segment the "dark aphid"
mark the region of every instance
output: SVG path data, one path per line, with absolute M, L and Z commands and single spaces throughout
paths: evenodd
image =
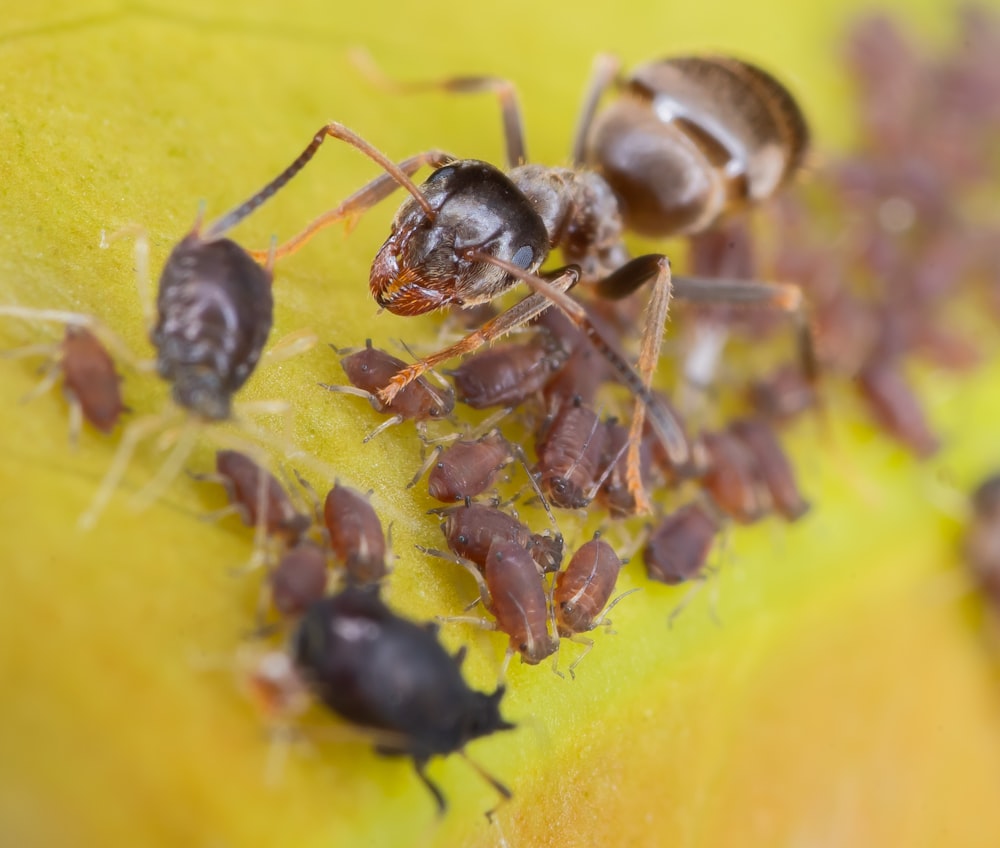
M 528 549 L 536 563 L 543 573 L 557 572 L 561 566 L 564 555 L 564 539 L 560 532 L 550 536 L 547 530 L 545 534 L 532 534 L 528 544 Z
M 226 238 L 204 238 L 197 226 L 171 251 L 160 278 L 157 301 L 157 318 L 150 340 L 157 351 L 157 371 L 171 385 L 174 399 L 178 405 L 208 420 L 227 420 L 231 414 L 232 397 L 248 378 L 258 362 L 273 323 L 272 275 L 270 269 L 258 265 L 241 246 Z
M 291 643 L 294 663 L 312 691 L 330 709 L 351 723 L 374 732 L 377 752 L 391 756 L 409 756 L 413 761 L 418 775 L 428 787 L 442 812 L 447 807 L 442 791 L 426 776 L 425 767 L 431 757 L 463 752 L 469 741 L 514 727 L 500 716 L 499 706 L 504 690 L 500 686 L 491 695 L 469 689 L 460 672 L 461 655 L 452 658 L 435 638 L 435 627 L 419 625 L 393 614 L 374 591 L 349 587 L 339 594 L 314 603 L 305 614 Z M 511 797 L 508 789 L 480 770 L 503 797 Z
M 753 454 L 758 472 L 769 492 L 772 504 L 776 511 L 789 521 L 794 521 L 803 516 L 810 508 L 809 502 L 804 499 L 799 489 L 792 466 L 771 425 L 762 418 L 744 418 L 731 423 L 728 428 Z
M 595 410 L 578 402 L 561 408 L 536 444 L 541 487 L 553 505 L 568 509 L 579 509 L 587 506 L 596 494 L 602 473 L 608 469 L 608 463 L 602 464 L 606 435 Z
M 468 357 L 454 370 L 449 373 L 455 383 L 458 400 L 473 408 L 515 407 L 539 395 L 566 360 L 566 354 L 545 335 L 539 335 L 527 342 L 498 345 Z
M 294 545 L 309 528 L 311 519 L 297 510 L 281 483 L 269 472 L 247 455 L 233 450 L 221 450 L 216 453 L 216 479 L 225 486 L 230 501 L 245 525 L 252 527 L 263 526 L 266 535 L 283 537 L 287 544 Z
M 324 519 L 331 547 L 337 560 L 344 565 L 349 582 L 356 585 L 370 585 L 379 583 L 388 573 L 386 562 L 387 546 L 385 535 L 379 518 L 367 498 L 359 492 L 338 483 L 328 493 L 324 506 Z
M 489 595 L 482 598 L 484 606 L 495 618 L 496 629 L 509 636 L 508 659 L 512 651 L 519 652 L 524 663 L 537 664 L 558 650 L 558 640 L 549 633 L 550 615 L 544 586 L 536 563 L 527 550 L 516 543 L 497 538 L 490 547 L 482 577 Z
M 728 432 L 710 432 L 702 434 L 701 443 L 706 455 L 706 470 L 701 479 L 702 486 L 723 513 L 738 523 L 752 523 L 763 518 L 771 507 L 771 497 L 753 454 L 738 438 Z
M 454 396 L 450 389 L 443 387 L 434 387 L 424 378 L 415 380 L 389 402 L 383 402 L 377 394 L 378 390 L 388 384 L 392 376 L 407 366 L 405 362 L 380 349 L 374 348 L 368 338 L 365 348 L 354 350 L 332 348 L 342 356 L 341 365 L 352 387 L 319 384 L 328 390 L 356 394 L 369 400 L 375 411 L 392 415 L 363 440 L 367 442 L 389 427 L 408 419 L 418 422 L 446 417 L 454 409 Z
M 672 585 L 683 583 L 700 577 L 705 567 L 713 542 L 720 529 L 719 522 L 704 505 L 690 502 L 667 516 L 654 530 L 643 552 L 644 560 L 648 575 L 651 579 Z
M 268 586 L 272 603 L 276 611 L 285 619 L 294 618 L 302 614 L 313 604 L 324 597 L 328 584 L 327 553 L 323 547 L 305 538 L 286 551 L 268 575 Z

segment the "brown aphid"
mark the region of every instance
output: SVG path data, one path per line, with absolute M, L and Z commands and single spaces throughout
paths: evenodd
M 440 501 L 448 503 L 462 500 L 466 497 L 480 495 L 492 486 L 500 470 L 513 461 L 512 447 L 499 431 L 495 430 L 474 441 L 460 440 L 442 450 L 433 464 L 428 479 L 428 489 L 431 496 Z
M 219 450 L 216 455 L 216 470 L 219 480 L 225 487 L 231 504 L 235 507 L 244 524 L 251 527 L 263 526 L 266 535 L 283 537 L 287 544 L 294 545 L 309 528 L 311 519 L 297 510 L 281 483 L 269 472 L 247 455 L 233 450 Z
M 936 452 L 940 445 L 938 438 L 931 431 L 922 407 L 906 380 L 898 363 L 883 357 L 875 356 L 870 359 L 856 377 L 857 385 L 866 404 L 880 426 L 920 457 L 927 457 Z
M 311 605 L 325 596 L 328 583 L 327 554 L 323 547 L 305 538 L 286 551 L 268 576 L 268 585 L 272 603 L 276 611 L 285 619 L 294 618 L 303 614 Z
M 763 418 L 744 418 L 731 423 L 728 428 L 753 454 L 760 477 L 767 486 L 773 507 L 788 521 L 794 521 L 803 516 L 810 508 L 809 502 L 804 499 L 797 485 L 794 470 L 772 427 Z
M 993 604 L 1000 604 L 1000 474 L 988 478 L 978 486 L 972 497 L 973 517 L 964 542 L 965 557 L 974 577 Z
M 602 463 L 606 434 L 595 411 L 577 402 L 561 408 L 536 443 L 540 487 L 548 496 L 553 505 L 567 509 L 584 508 L 591 502 L 599 486 L 602 472 L 609 467 Z
M 352 387 L 319 384 L 328 390 L 356 394 L 367 399 L 377 412 L 392 415 L 363 440 L 367 442 L 389 427 L 408 419 L 418 422 L 447 417 L 454 409 L 454 396 L 450 389 L 443 387 L 434 387 L 423 377 L 415 380 L 388 402 L 383 402 L 378 395 L 379 389 L 385 386 L 393 376 L 406 366 L 405 362 L 380 349 L 372 347 L 371 339 L 367 339 L 364 348 L 356 350 L 332 348 L 342 357 L 340 363 Z
M 807 380 L 800 369 L 792 366 L 784 366 L 777 369 L 769 375 L 751 383 L 748 391 L 750 403 L 758 413 L 773 421 L 784 423 L 794 418 L 816 404 L 817 396 L 815 386 Z
M 537 664 L 558 650 L 558 640 L 549 633 L 549 610 L 545 590 L 535 562 L 527 550 L 516 543 L 497 538 L 493 543 L 487 556 L 483 576 L 489 595 L 483 598 L 484 607 L 495 617 L 497 629 L 508 635 L 510 641 L 508 651 L 518 651 L 524 663 Z
M 702 486 L 723 513 L 738 523 L 752 523 L 763 518 L 771 507 L 771 498 L 753 453 L 735 436 L 724 431 L 702 433 L 700 445 L 706 456 L 706 470 L 701 478 Z
M 117 372 L 112 358 L 96 336 L 85 327 L 67 325 L 64 338 L 60 347 L 60 365 L 63 376 L 64 389 L 79 406 L 84 419 L 101 432 L 110 433 L 116 425 L 122 413 L 127 410 L 122 398 L 120 385 L 121 377 Z
M 458 400 L 473 408 L 516 407 L 539 394 L 566 361 L 566 353 L 543 333 L 526 342 L 498 345 L 468 357 L 453 371 L 447 372 L 454 379 Z
M 358 491 L 337 483 L 327 495 L 324 506 L 324 519 L 328 534 L 330 546 L 337 560 L 344 565 L 349 583 L 356 585 L 370 585 L 379 583 L 388 573 L 386 562 L 387 544 L 380 520 L 367 498 Z
M 556 572 L 560 569 L 564 555 L 564 540 L 561 532 L 551 536 L 547 531 L 543 534 L 532 534 L 529 540 L 528 549 L 542 573 Z
M 495 507 L 468 502 L 464 506 L 448 511 L 442 529 L 449 549 L 457 556 L 472 562 L 481 570 L 485 568 L 486 559 L 494 540 L 501 539 L 526 548 L 532 537 L 530 529 L 516 518 Z
M 602 613 L 613 593 L 623 564 L 611 546 L 596 535 L 580 547 L 570 560 L 565 569 L 556 575 L 552 597 L 559 635 L 567 638 L 595 629 L 601 622 Z
M 720 528 L 719 522 L 704 505 L 694 502 L 681 507 L 666 517 L 653 531 L 643 551 L 644 560 L 649 578 L 670 585 L 680 584 L 697 578 L 701 575 L 706 565 L 709 553 Z
M 605 432 L 601 464 L 605 468 L 610 467 L 610 472 L 598 490 L 596 496 L 597 501 L 607 509 L 612 518 L 624 518 L 636 514 L 637 504 L 634 496 L 627 484 L 627 464 L 624 453 L 629 437 L 629 428 L 621 424 L 616 419 L 610 419 L 600 423 Z M 648 489 L 653 487 L 655 470 L 654 459 L 654 441 L 644 437 L 640 445 L 640 452 L 643 486 Z

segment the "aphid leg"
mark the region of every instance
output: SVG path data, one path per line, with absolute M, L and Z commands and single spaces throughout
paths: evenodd
M 571 678 L 575 680 L 575 669 L 590 652 L 594 646 L 594 641 L 588 637 L 586 637 L 581 634 L 575 634 L 569 638 L 569 641 L 583 645 L 584 649 L 570 665 L 567 670 Z
M 133 510 L 140 511 L 148 507 L 162 496 L 168 487 L 180 473 L 185 463 L 193 451 L 201 426 L 200 422 L 192 418 L 186 418 L 178 432 L 168 434 L 173 444 L 167 457 L 151 480 L 134 497 L 131 505 Z
M 396 415 L 386 420 L 363 438 L 361 443 L 366 444 L 387 429 L 401 423 L 406 419 L 401 415 Z
M 258 368 L 272 366 L 286 361 L 310 350 L 318 344 L 318 335 L 310 328 L 306 327 L 291 332 L 277 341 L 267 350 L 263 352 Z
M 585 145 L 599 101 L 607 89 L 615 80 L 621 67 L 621 60 L 613 54 L 598 54 L 594 61 L 591 77 L 587 87 L 576 130 L 572 150 L 572 161 L 575 166 L 582 166 L 585 162 Z
M 554 529 L 558 532 L 559 528 L 551 507 L 530 467 L 529 461 L 522 447 L 515 443 L 509 443 L 512 454 L 524 470 L 535 496 L 540 502 L 548 517 Z
M 78 449 L 80 436 L 82 431 L 84 416 L 84 412 L 82 404 L 75 394 L 67 389 L 64 392 L 69 409 L 69 441 L 72 449 Z
M 18 359 L 39 356 L 43 356 L 51 360 L 58 359 L 60 347 L 59 343 L 38 343 L 0 351 L 0 359 Z
M 155 324 L 156 316 L 155 300 L 152 294 L 151 278 L 149 268 L 149 239 L 147 230 L 140 224 L 129 224 L 110 234 L 102 229 L 100 243 L 100 249 L 107 249 L 116 241 L 131 236 L 134 240 L 133 245 L 136 277 L 135 284 L 147 334 Z
M 82 530 L 88 530 L 93 527 L 120 483 L 137 446 L 143 439 L 164 428 L 169 424 L 172 411 L 176 416 L 177 410 L 171 410 L 165 413 L 159 413 L 146 416 L 134 420 L 126 427 L 116 452 L 88 508 L 79 518 L 78 527 Z
M 355 48 L 350 53 L 350 58 L 370 83 L 390 93 L 407 94 L 438 90 L 451 93 L 472 94 L 491 92 L 497 96 L 501 106 L 508 165 L 512 168 L 525 163 L 527 158 L 523 124 L 515 86 L 511 81 L 501 78 L 486 76 L 456 77 L 430 81 L 398 81 L 385 74 L 368 51 L 360 48 Z
M 680 602 L 676 605 L 667 618 L 668 628 L 672 628 L 676 620 L 698 594 L 705 588 L 707 581 L 706 577 L 704 575 L 694 578 L 693 585 L 690 586 L 682 597 Z
M 476 350 L 524 325 L 545 311 L 552 305 L 553 299 L 548 292 L 561 293 L 575 285 L 579 278 L 579 269 L 569 266 L 555 280 L 549 281 L 533 277 L 545 291 L 533 293 L 449 347 L 423 358 L 401 370 L 378 394 L 384 403 L 389 404 L 400 391 L 427 371 L 448 360 Z M 467 258 L 482 261 L 492 261 L 504 270 L 515 269 L 519 276 L 525 273 L 521 268 L 496 260 L 490 256 L 473 251 Z M 566 296 L 570 303 L 576 303 Z
M 477 565 L 469 560 L 450 552 L 429 548 L 419 545 L 414 546 L 424 554 L 447 560 L 461 566 L 467 570 L 476 582 L 480 593 L 480 600 L 487 608 L 490 603 L 490 594 L 484 578 Z M 470 619 L 476 622 L 482 622 L 482 619 Z M 459 619 L 447 619 L 452 622 Z M 461 619 L 468 623 L 469 619 Z
M 641 587 L 636 587 L 624 591 L 611 600 L 599 616 L 594 620 L 592 629 L 601 626 L 605 627 L 607 633 L 615 633 L 611 628 L 613 623 L 607 616 L 614 607 L 622 600 L 633 593 L 641 591 Z
M 413 762 L 415 770 L 418 776 L 431 793 L 435 800 L 437 807 L 438 815 L 443 816 L 447 809 L 447 803 L 444 795 L 435 783 L 431 781 L 426 772 L 427 759 L 423 758 L 414 757 Z
M 439 458 L 444 449 L 442 445 L 438 445 L 430 452 L 412 479 L 406 486 L 406 488 L 411 488 L 416 485 L 422 477 L 426 474 Z
M 439 167 L 453 160 L 452 156 L 441 151 L 433 150 L 418 154 L 396 164 L 359 136 L 339 123 L 333 122 L 321 128 L 296 160 L 251 200 L 254 208 L 289 182 L 313 157 L 326 138 L 331 137 L 346 142 L 379 164 L 386 173 L 372 180 L 336 207 L 318 217 L 297 235 L 275 249 L 248 251 L 256 261 L 275 261 L 295 252 L 321 230 L 338 221 L 358 217 L 401 187 L 408 191 L 421 206 L 429 219 L 434 220 L 435 213 L 410 177 L 424 165 Z M 243 204 L 218 220 L 205 234 L 206 238 L 212 238 L 227 230 L 248 213 Z

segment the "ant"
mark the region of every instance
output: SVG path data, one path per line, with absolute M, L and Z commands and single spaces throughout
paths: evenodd
M 397 166 L 355 133 L 335 121 L 321 128 L 282 178 L 298 171 L 328 137 L 344 141 L 381 165 L 385 172 L 273 252 L 276 259 L 295 252 L 325 226 L 366 211 L 400 186 L 410 194 L 393 221 L 391 234 L 373 259 L 369 284 L 378 306 L 407 317 L 451 306 L 474 307 L 491 301 L 521 281 L 533 291 L 524 299 L 457 342 L 400 370 L 378 393 L 386 404 L 428 369 L 504 336 L 556 305 L 604 355 L 636 399 L 628 450 L 628 484 L 642 513 L 650 510 L 640 476 L 639 442 L 647 413 L 676 468 L 690 463 L 690 450 L 676 416 L 656 401 L 650 389 L 671 298 L 767 305 L 798 316 L 803 366 L 812 373 L 815 366 L 799 288 L 788 285 L 672 277 L 669 260 L 661 253 L 631 258 L 623 240 L 627 229 L 658 237 L 693 234 L 709 229 L 727 214 L 768 198 L 800 168 L 809 139 L 806 121 L 790 93 L 765 71 L 735 59 L 694 57 L 667 59 L 642 66 L 626 79 L 616 81 L 622 96 L 598 116 L 597 103 L 618 77 L 619 61 L 601 56 L 589 87 L 573 147 L 572 168 L 554 168 L 528 163 L 520 112 L 512 83 L 492 77 L 462 78 L 400 86 L 404 89 L 441 89 L 465 92 L 492 92 L 499 97 L 505 128 L 508 172 L 480 160 L 459 160 L 435 150 L 408 158 Z M 581 280 L 591 284 L 599 296 L 620 300 L 650 282 L 652 290 L 637 371 L 593 323 L 584 307 L 566 293 Z M 543 274 L 540 267 L 556 247 L 570 264 Z M 436 169 L 419 188 L 410 177 L 425 163 Z

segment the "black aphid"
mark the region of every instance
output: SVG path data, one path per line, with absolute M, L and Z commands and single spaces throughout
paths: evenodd
M 412 757 L 418 775 L 431 791 L 442 813 L 447 805 L 438 787 L 426 776 L 425 767 L 430 757 L 463 751 L 465 744 L 475 739 L 515 727 L 501 718 L 498 708 L 505 689 L 498 687 L 491 695 L 470 689 L 459 672 L 463 653 L 451 657 L 436 639 L 436 626 L 418 624 L 395 615 L 373 590 L 349 587 L 339 594 L 314 603 L 305 614 L 294 637 L 292 650 L 295 664 L 315 695 L 329 708 L 352 723 L 376 731 L 376 750 L 383 755 Z M 473 764 L 504 798 L 511 797 L 508 788 Z

